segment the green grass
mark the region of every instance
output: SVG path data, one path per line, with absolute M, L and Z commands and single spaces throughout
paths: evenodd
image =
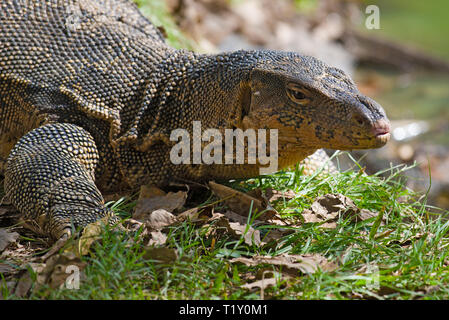
M 166 33 L 166 41 L 171 45 L 176 48 L 184 48 L 191 49 L 195 46 L 194 42 L 183 34 L 177 26 L 175 22 L 169 13 L 166 4 L 164 0 L 133 0 L 139 7 L 141 11 L 152 23 L 158 27 L 162 27 Z
M 274 244 L 263 247 L 249 246 L 240 241 L 226 237 L 218 238 L 212 248 L 212 238 L 207 235 L 207 230 L 186 222 L 170 228 L 167 247 L 177 249 L 178 255 L 176 261 L 161 265 L 145 257 L 146 248 L 138 238 L 139 232 L 127 233 L 105 229 L 101 236 L 101 241 L 96 242 L 91 254 L 82 258 L 88 265 L 85 271 L 86 276 L 78 290 L 41 288 L 32 292 L 30 299 L 260 299 L 260 292 L 241 288 L 247 281 L 248 275 L 255 275 L 262 267 L 250 267 L 229 263 L 230 258 L 241 256 L 266 255 L 319 253 L 338 265 L 337 270 L 330 272 L 323 271 L 279 281 L 276 286 L 265 289 L 265 297 L 277 299 L 339 299 L 362 298 L 393 299 L 449 299 L 448 246 L 449 242 L 446 237 L 449 227 L 449 223 L 439 215 L 432 214 L 430 208 L 426 206 L 424 197 L 404 188 L 406 166 L 387 169 L 387 178 L 381 178 L 380 174 L 369 176 L 357 170 L 339 174 L 307 177 L 300 174 L 300 170 L 279 173 L 269 177 L 233 183 L 234 187 L 248 190 L 256 187 L 295 190 L 300 196 L 287 202 L 280 200 L 275 206 L 284 216 L 299 220 L 300 211 L 309 207 L 316 197 L 328 193 L 342 193 L 351 198 L 359 207 L 383 213 L 386 223 L 375 227 L 374 218 L 355 224 L 347 220 L 340 220 L 336 229 L 324 230 L 316 224 L 304 224 Z M 114 208 L 124 214 L 132 209 L 133 202 L 123 202 Z M 3 288 L 3 297 L 14 299 L 14 295 Z M 379 286 L 373 286 L 373 275 L 379 275 Z M 260 228 L 262 236 L 267 232 L 266 226 Z

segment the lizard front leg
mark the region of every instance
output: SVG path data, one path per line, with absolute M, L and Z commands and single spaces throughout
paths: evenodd
M 33 230 L 56 239 L 67 238 L 71 233 L 72 228 L 82 227 L 103 217 L 111 217 L 110 222 L 119 221 L 111 210 L 105 207 L 103 198 L 95 183 L 94 171 L 99 161 L 97 148 L 91 135 L 84 129 L 75 125 L 62 123 L 45 125 L 30 132 L 22 137 L 13 148 L 6 162 L 5 179 L 5 190 L 12 202 L 22 214 L 27 226 Z

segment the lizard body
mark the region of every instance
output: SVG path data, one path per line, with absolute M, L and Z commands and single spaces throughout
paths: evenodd
M 126 0 L 9 0 L 0 2 L 0 168 L 5 176 L 5 190 L 13 203 L 36 230 L 57 239 L 67 234 L 72 224 L 81 227 L 103 216 L 109 216 L 113 213 L 104 206 L 101 191 L 110 191 L 147 184 L 163 185 L 176 179 L 200 181 L 254 177 L 258 175 L 261 164 L 173 164 L 169 152 L 175 143 L 169 139 L 174 129 L 185 129 L 192 135 L 192 123 L 199 120 L 204 129 L 215 129 L 222 133 L 227 129 L 277 129 L 279 168 L 290 167 L 321 148 L 344 149 L 361 149 L 382 147 L 388 140 L 390 127 L 384 111 L 376 102 L 360 93 L 352 80 L 341 70 L 328 66 L 315 58 L 294 53 L 263 50 L 255 51 L 240 51 L 210 55 L 175 49 L 167 45 L 157 28 L 140 13 L 134 4 Z

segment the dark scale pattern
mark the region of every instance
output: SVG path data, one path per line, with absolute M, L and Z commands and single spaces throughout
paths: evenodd
M 20 211 L 25 213 L 24 220 L 38 232 L 51 235 L 56 239 L 61 237 L 65 231 L 69 230 L 73 227 L 85 226 L 101 217 L 111 216 L 109 209 L 105 208 L 101 194 L 94 183 L 94 176 L 95 168 L 98 164 L 98 155 L 95 143 L 90 134 L 80 127 L 70 124 L 51 124 L 33 130 L 20 139 L 13 149 L 8 159 L 5 177 L 5 188 L 16 206 Z
M 168 157 L 174 142 L 168 140 L 173 129 L 187 129 L 192 136 L 192 121 L 201 121 L 202 129 L 215 128 L 223 132 L 227 129 L 279 129 L 279 167 L 283 168 L 297 163 L 320 148 L 347 149 L 381 147 L 388 139 L 387 135 L 375 136 L 379 132 L 388 131 L 388 121 L 382 108 L 374 101 L 360 94 L 352 80 L 340 70 L 328 66 L 317 59 L 290 52 L 262 51 L 239 51 L 214 55 L 203 55 L 169 47 L 158 30 L 138 10 L 130 0 L 0 0 L 0 170 L 5 176 L 5 188 L 12 201 L 35 228 L 58 239 L 70 223 L 82 226 L 110 213 L 104 207 L 100 191 L 112 191 L 147 184 L 162 185 L 177 179 L 198 181 L 252 177 L 258 175 L 260 164 L 208 165 L 201 164 L 173 165 Z

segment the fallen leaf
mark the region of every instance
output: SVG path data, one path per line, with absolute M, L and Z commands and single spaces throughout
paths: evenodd
M 252 290 L 256 288 L 260 288 L 260 299 L 263 300 L 265 299 L 265 289 L 272 286 L 276 286 L 281 279 L 285 279 L 290 277 L 278 272 L 273 270 L 259 269 L 256 276 L 257 280 L 253 282 L 244 284 L 244 285 L 240 286 L 245 289 Z
M 158 230 L 156 231 L 151 231 L 149 234 L 150 238 L 151 237 L 148 243 L 148 246 L 157 245 L 163 245 L 165 244 L 167 239 L 167 235 Z
M 210 221 L 217 220 L 214 225 L 220 228 L 225 229 L 226 233 L 232 237 L 232 238 L 239 239 L 243 236 L 244 242 L 249 245 L 255 245 L 259 246 L 261 244 L 260 235 L 260 231 L 255 229 L 250 226 L 246 224 L 241 224 L 237 222 L 231 222 L 222 214 L 215 214 Z
M 88 264 L 85 262 L 81 261 L 79 257 L 72 253 L 63 253 L 52 256 L 48 259 L 44 268 L 40 273 L 39 271 L 39 276 L 44 277 L 39 281 L 48 284 L 52 288 L 60 288 L 66 285 L 71 285 L 66 282 L 67 278 L 73 274 L 78 273 L 79 278 L 74 280 L 83 280 L 84 276 L 81 272 Z
M 281 199 L 290 200 L 295 198 L 299 196 L 292 190 L 282 191 L 280 191 L 270 188 L 269 187 L 266 191 L 266 196 L 269 202 L 277 201 L 277 200 Z
M 241 224 L 246 224 L 248 221 L 248 217 L 245 217 L 234 212 L 229 210 L 227 210 L 224 214 L 224 216 L 228 218 L 229 220 L 240 223 Z M 253 225 L 255 225 L 262 224 L 263 222 L 259 220 L 253 220 Z
M 324 216 L 324 217 L 319 215 L 310 210 L 307 209 L 302 212 L 302 216 L 305 223 L 318 223 L 325 222 L 319 227 L 326 228 L 336 228 L 337 223 L 333 221 L 335 217 L 336 216 L 332 215 L 329 217 Z
M 268 242 L 273 241 L 293 232 L 295 230 L 281 228 L 279 224 L 276 224 L 281 220 L 271 220 L 265 221 L 257 220 L 253 220 L 244 236 L 244 242 L 250 245 L 264 245 Z M 229 210 L 227 210 L 224 214 L 220 213 L 213 213 L 212 217 L 204 222 L 209 223 L 216 221 L 212 224 L 226 230 L 226 233 L 234 238 L 239 239 L 245 231 L 247 229 L 248 217 L 244 217 Z M 273 224 L 273 228 L 268 229 L 261 242 L 261 234 L 259 230 L 254 229 L 254 226 L 262 225 L 266 226 L 269 224 Z M 286 225 L 286 224 L 282 222 L 282 227 Z
M 237 222 L 229 222 L 229 226 L 232 234 L 233 233 L 234 233 L 236 237 L 241 237 L 243 234 L 244 241 L 246 244 L 251 245 L 255 245 L 259 246 L 261 244 L 260 235 L 260 231 L 255 229 L 250 226 L 246 224 L 243 225 Z
M 264 198 L 262 190 L 258 188 L 257 188 L 250 190 L 245 194 L 251 197 L 255 198 L 259 200 L 264 201 L 265 198 Z
M 271 227 L 268 231 L 262 238 L 263 243 L 269 243 L 272 241 L 276 241 L 283 237 L 288 235 L 295 232 L 294 231 L 293 229 L 292 229 L 272 228 Z
M 144 251 L 143 258 L 149 260 L 153 260 L 153 262 L 164 264 L 168 264 L 172 263 L 177 260 L 178 256 L 177 257 L 177 252 L 175 249 L 164 247 L 157 247 L 149 246 L 144 249 Z
M 146 227 L 150 230 L 159 230 L 167 226 L 171 225 L 176 221 L 176 217 L 171 213 L 163 209 L 159 209 L 150 213 L 147 218 L 145 223 Z
M 254 256 L 250 258 L 241 257 L 230 260 L 231 263 L 242 263 L 248 266 L 256 266 L 262 264 L 269 264 L 274 266 L 281 267 L 283 272 L 292 273 L 295 275 L 299 272 L 307 274 L 314 273 L 319 269 L 326 271 L 333 271 L 338 267 L 334 262 L 329 262 L 326 258 L 318 254 L 291 255 L 287 254 L 276 256 Z
M 145 199 L 152 198 L 158 196 L 163 196 L 167 194 L 164 191 L 157 187 L 153 185 L 142 185 L 140 189 L 139 195 L 139 199 Z
M 27 271 L 20 279 L 14 291 L 15 295 L 22 297 L 26 296 L 34 283 L 35 283 L 34 291 L 40 288 L 44 285 L 49 285 L 52 289 L 61 288 L 65 285 L 71 285 L 67 279 L 72 275 L 70 280 L 79 281 L 86 280 L 82 271 L 86 266 L 86 263 L 82 261 L 72 252 L 67 253 L 57 254 L 52 256 L 44 263 L 29 263 L 28 268 L 32 270 L 36 275 L 36 279 L 34 282 L 31 276 L 30 271 Z M 73 278 L 74 273 L 78 274 Z
M 341 194 L 329 194 L 317 198 L 311 207 L 313 212 L 318 215 L 322 217 L 326 218 L 330 216 L 334 218 L 343 213 L 345 217 L 351 216 L 355 216 L 359 211 L 358 207 L 354 203 L 351 199 Z
M 15 288 L 14 294 L 18 297 L 20 297 L 22 298 L 26 296 L 31 288 L 33 281 L 31 278 L 30 274 L 28 272 L 22 276 L 19 280 Z
M 140 228 L 145 224 L 140 221 L 135 220 L 131 218 L 130 218 L 122 221 L 122 225 L 125 230 L 132 231 L 136 231 L 140 229 Z
M 9 274 L 15 273 L 16 269 L 10 265 L 5 263 L 0 263 L 0 274 L 4 276 L 5 276 Z
M 302 212 L 302 216 L 305 223 L 324 223 L 319 226 L 325 228 L 335 228 L 337 225 L 338 218 L 349 218 L 354 222 L 362 221 L 377 216 L 378 214 L 365 209 L 358 208 L 351 199 L 341 194 L 327 194 L 318 198 L 312 203 L 311 210 L 307 209 Z
M 183 221 L 188 220 L 192 222 L 205 222 L 212 217 L 214 212 L 214 207 L 211 205 L 207 205 L 209 206 L 197 207 L 193 208 L 185 211 L 181 213 L 176 217 L 179 222 Z
M 11 243 L 15 242 L 19 236 L 20 235 L 16 232 L 9 232 L 8 230 L 4 229 L 0 229 L 0 253 Z
M 370 211 L 370 210 L 365 209 L 361 209 L 357 216 L 357 221 L 355 222 L 358 222 L 358 220 L 362 221 L 378 216 L 378 213 Z
M 403 233 L 401 233 L 401 239 L 398 240 L 396 239 L 388 242 L 388 245 L 393 245 L 393 244 L 402 246 L 406 246 L 410 245 L 415 241 L 419 240 L 423 238 L 430 237 L 428 236 L 432 237 L 432 234 L 431 234 L 427 232 L 420 232 L 411 236 L 407 236 Z
M 211 181 L 209 182 L 209 186 L 214 194 L 225 202 L 228 207 L 234 212 L 240 215 L 247 217 L 251 213 L 252 215 L 257 214 L 261 214 L 256 217 L 261 220 L 267 220 L 273 217 L 277 212 L 269 204 L 269 202 L 262 198 L 257 198 L 248 194 L 246 194 L 228 187 Z
M 133 215 L 133 219 L 142 221 L 146 220 L 148 215 L 149 215 L 154 211 L 159 209 L 163 209 L 172 212 L 180 208 L 184 205 L 187 198 L 187 192 L 179 191 L 175 193 L 171 192 L 163 195 L 156 195 L 149 198 L 140 198 L 137 203 Z
M 276 285 L 278 280 L 277 279 L 273 277 L 273 278 L 264 279 L 258 280 L 254 282 L 245 284 L 241 286 L 242 288 L 246 289 L 251 290 L 255 288 L 259 288 L 262 290 L 263 290 L 270 286 L 274 286 Z
M 105 221 L 101 221 L 104 219 L 102 219 L 90 224 L 85 227 L 81 236 L 79 239 L 78 244 L 78 248 L 80 255 L 87 255 L 89 252 L 90 248 L 93 243 L 101 238 L 100 235 L 102 231 L 103 226 L 105 225 Z
M 108 223 L 109 217 L 105 217 L 94 222 L 89 224 L 84 228 L 80 237 L 71 243 L 63 245 L 67 247 L 65 247 L 64 252 L 68 254 L 73 253 L 77 255 L 77 256 L 81 256 L 89 254 L 92 244 L 96 241 L 101 239 L 100 235 L 104 227 Z

